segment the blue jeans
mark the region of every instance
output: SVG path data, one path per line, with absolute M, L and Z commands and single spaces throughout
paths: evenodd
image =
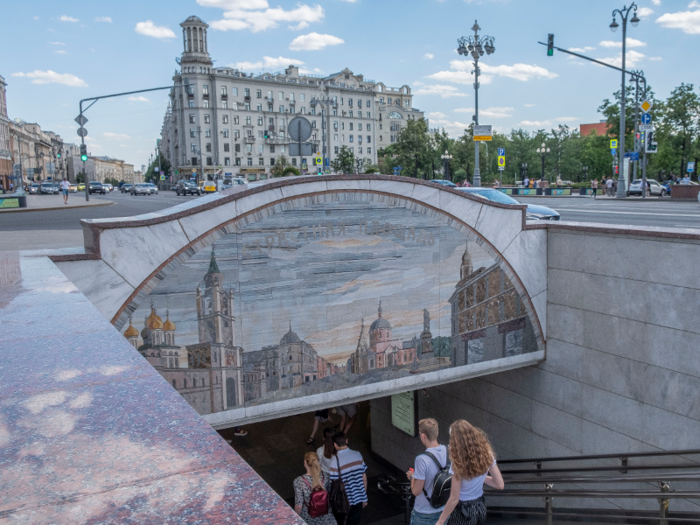
M 423 513 L 417 512 L 413 509 L 411 516 L 410 525 L 435 525 L 437 522 L 442 512 L 428 513 Z

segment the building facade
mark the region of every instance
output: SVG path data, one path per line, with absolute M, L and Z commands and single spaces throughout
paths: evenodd
M 312 154 L 323 152 L 324 141 L 327 161 L 332 161 L 344 145 L 350 148 L 356 159 L 361 159 L 365 167 L 377 163 L 377 148 L 391 143 L 391 138 L 409 118 L 422 118 L 423 113 L 413 108 L 410 87 L 390 88 L 346 69 L 325 77 L 303 74 L 298 67 L 290 66 L 282 73 L 247 74 L 231 67 L 214 67 L 208 50 L 207 35 L 208 25 L 195 15 L 183 22 L 183 48 L 163 124 L 159 148 L 174 168 L 175 180 L 194 176 L 211 178 L 216 174 L 245 177 L 251 180 L 267 179 L 282 155 L 294 166 L 316 172 L 312 165 Z M 308 119 L 312 127 L 309 139 L 311 154 L 290 156 L 289 122 L 296 116 L 303 116 Z M 327 105 L 312 103 L 319 96 L 333 102 Z
M 13 169 L 12 154 L 10 140 L 10 121 L 8 117 L 6 99 L 6 83 L 3 77 L 0 75 L 0 185 L 4 188 L 9 188 L 11 177 L 13 173 Z
M 114 179 L 120 182 L 122 181 L 129 183 L 142 182 L 136 180 L 134 166 L 125 162 L 126 161 L 104 156 L 90 157 L 88 162 L 91 160 L 94 165 L 94 175 L 88 180 L 95 180 L 101 182 L 108 180 Z M 80 160 L 78 156 L 78 161 Z

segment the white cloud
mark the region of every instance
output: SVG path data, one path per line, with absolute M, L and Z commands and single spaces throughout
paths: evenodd
M 71 17 L 65 15 L 61 15 L 63 16 L 60 16 L 59 20 L 65 22 L 78 22 L 79 20 L 79 19 Z
M 112 140 L 126 140 L 131 138 L 129 135 L 125 134 L 119 134 L 108 132 L 106 132 L 102 135 L 106 138 Z
M 425 53 L 424 56 L 425 59 L 432 60 L 434 58 L 434 54 L 429 53 Z
M 250 10 L 265 9 L 270 6 L 266 0 L 197 0 L 197 4 L 207 7 L 212 7 L 231 10 L 238 9 L 246 9 Z
M 147 98 L 143 96 L 130 96 L 126 99 L 129 101 L 136 102 L 150 102 L 150 99 Z
M 649 60 L 656 61 L 661 61 L 662 59 L 662 57 L 649 57 Z
M 435 112 L 428 114 L 429 122 L 431 128 L 444 128 L 449 135 L 456 136 L 461 136 L 470 124 L 457 121 L 452 121 L 446 118 L 446 115 L 439 112 Z
M 696 1 L 698 0 L 693 0 L 688 6 L 688 8 L 692 9 L 695 8 L 700 8 L 700 2 Z
M 32 78 L 32 84 L 43 84 L 54 83 L 61 84 L 73 87 L 87 87 L 87 84 L 83 80 L 76 76 L 71 74 L 60 74 L 50 70 L 45 71 L 37 70 L 27 73 L 20 72 L 11 74 L 16 77 Z
M 424 88 L 421 88 L 413 92 L 413 95 L 439 95 L 443 98 L 458 97 L 466 97 L 468 94 L 460 93 L 457 87 L 444 85 L 435 84 L 437 85 L 428 86 Z
M 490 108 L 480 109 L 479 112 L 479 116 L 490 118 L 504 118 L 512 116 L 514 109 L 513 107 L 488 107 Z M 473 114 L 475 109 L 471 108 L 460 108 L 453 110 L 456 112 Z
M 540 127 L 547 126 L 551 125 L 551 122 L 546 120 L 544 121 L 534 121 L 524 120 L 519 123 L 521 126 L 532 127 Z
M 628 50 L 626 53 L 626 67 L 634 67 L 646 56 L 639 52 L 632 50 Z M 616 57 L 600 58 L 601 61 L 608 63 L 617 67 L 621 67 L 622 61 L 621 54 Z
M 480 68 L 483 73 L 480 77 L 480 81 L 487 81 L 483 78 L 489 76 L 487 75 L 506 77 L 522 81 L 527 81 L 536 78 L 546 78 L 551 79 L 557 77 L 558 75 L 540 66 L 518 63 L 511 66 L 506 65 L 494 66 L 485 63 L 481 63 Z M 452 69 L 465 71 L 467 70 L 471 71 L 473 67 L 471 62 L 464 60 L 454 60 L 449 63 Z
M 59 46 L 65 46 L 66 44 L 62 42 L 48 42 L 49 44 Z
M 596 47 L 587 46 L 580 48 L 576 47 L 572 47 L 568 48 L 568 50 L 573 52 L 582 53 L 596 49 L 594 48 Z
M 642 7 L 637 10 L 637 12 L 638 16 L 644 18 L 648 17 L 649 16 L 655 12 L 650 8 L 646 7 Z
M 224 31 L 249 29 L 253 32 L 257 32 L 278 27 L 279 22 L 297 22 L 296 26 L 289 27 L 298 30 L 303 29 L 312 23 L 321 21 L 325 16 L 323 8 L 319 5 L 311 7 L 305 4 L 298 4 L 296 8 L 288 11 L 280 7 L 274 8 L 269 8 L 267 2 L 261 2 L 257 0 L 250 2 L 245 2 L 238 0 L 223 1 L 215 0 L 198 0 L 199 4 L 206 5 L 213 3 L 221 4 L 216 7 L 231 6 L 229 10 L 224 12 L 223 19 L 210 22 L 210 26 L 214 29 Z
M 304 50 L 319 50 L 324 48 L 327 46 L 343 44 L 345 42 L 340 38 L 326 34 L 319 34 L 314 32 L 306 35 L 302 35 L 296 38 L 290 43 L 289 48 L 291 50 L 297 51 Z
M 33 18 L 34 20 L 38 20 L 41 18 L 38 16 L 34 16 Z
M 150 20 L 144 22 L 140 22 L 136 24 L 135 31 L 140 34 L 160 39 L 175 38 L 175 34 L 172 30 L 165 26 L 157 26 Z
M 554 119 L 554 120 L 560 122 L 571 122 L 580 120 L 579 118 L 575 117 L 559 117 Z
M 651 0 L 653 4 L 657 6 L 661 5 L 661 0 Z
M 96 17 L 95 20 L 97 22 L 105 22 L 112 23 L 112 21 L 111 17 Z
M 536 104 L 531 104 L 531 103 L 529 104 L 522 104 L 526 107 L 534 107 L 535 105 Z
M 301 30 L 306 28 L 309 27 L 309 23 L 305 21 L 300 21 L 297 25 L 293 26 L 293 24 L 287 27 L 291 30 Z
M 67 51 L 62 49 L 58 49 L 60 50 L 57 50 L 53 53 L 60 54 L 67 54 Z
M 450 82 L 467 85 L 473 84 L 474 80 L 474 75 L 465 71 L 442 71 L 433 74 L 426 77 L 436 80 Z M 480 75 L 479 79 L 480 83 L 487 84 L 491 82 L 493 77 L 489 75 Z
M 437 112 L 432 112 L 427 114 L 427 116 L 432 119 L 443 119 L 447 118 L 447 115 L 443 114 L 445 113 Z
M 282 57 L 280 56 L 276 58 L 265 56 L 260 61 L 252 62 L 244 61 L 231 64 L 231 66 L 244 71 L 248 70 L 273 69 L 292 65 L 299 66 L 304 64 L 304 62 L 300 60 Z
M 636 39 L 627 37 L 627 43 L 626 48 L 629 49 L 639 47 L 644 47 L 647 45 L 646 43 Z M 602 47 L 611 48 L 622 48 L 622 41 L 601 41 L 599 45 Z
M 700 10 L 697 2 L 692 2 L 689 6 L 689 8 L 695 8 L 695 11 L 688 11 L 662 14 L 655 22 L 666 28 L 681 29 L 684 33 L 691 34 L 700 34 Z

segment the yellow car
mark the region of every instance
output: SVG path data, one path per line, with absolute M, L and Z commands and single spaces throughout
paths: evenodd
M 212 193 L 217 191 L 216 181 L 205 181 L 203 185 L 202 190 L 204 193 Z
M 76 184 L 72 183 L 71 183 L 69 188 L 69 192 L 72 193 L 77 193 L 78 191 L 78 187 Z
M 77 191 L 85 191 L 85 184 L 83 183 L 79 183 L 77 186 Z

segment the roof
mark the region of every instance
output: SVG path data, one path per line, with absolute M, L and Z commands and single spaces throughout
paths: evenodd
M 216 262 L 214 249 L 212 246 L 212 249 L 210 263 L 207 273 L 207 274 L 220 273 L 220 271 L 217 262 Z

